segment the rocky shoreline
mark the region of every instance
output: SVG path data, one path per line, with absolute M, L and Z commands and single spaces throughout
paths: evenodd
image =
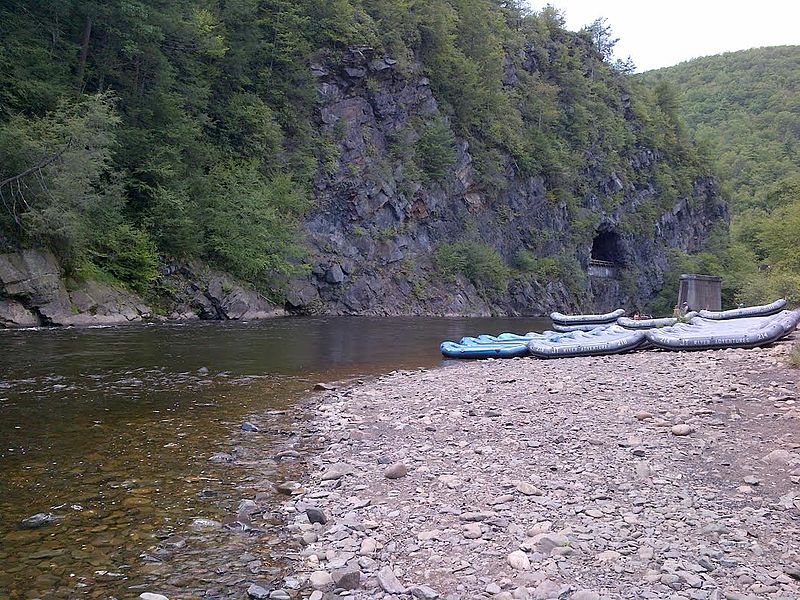
M 794 599 L 800 597 L 800 425 L 798 373 L 784 366 L 792 341 L 785 341 L 770 348 L 689 353 L 643 352 L 617 356 L 546 361 L 526 358 L 450 364 L 437 369 L 395 373 L 322 393 L 304 436 L 308 445 L 321 450 L 311 455 L 307 480 L 278 486 L 291 497 L 280 506 L 286 520 L 288 576 L 273 589 L 252 585 L 248 595 L 255 598 L 429 598 L 559 599 L 686 598 L 695 600 Z
M 286 310 L 271 303 L 259 293 L 224 273 L 214 271 L 199 263 L 187 264 L 171 263 L 163 265 L 158 287 L 161 293 L 150 299 L 158 304 L 157 310 L 137 294 L 118 285 L 95 281 L 68 281 L 55 256 L 48 251 L 31 249 L 16 253 L 0 254 L 0 328 L 26 328 L 74 326 L 104 326 L 148 322 L 186 322 L 200 320 L 255 320 L 286 316 Z

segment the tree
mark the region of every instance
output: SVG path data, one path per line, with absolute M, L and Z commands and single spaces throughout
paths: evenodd
M 610 62 L 613 56 L 615 45 L 619 42 L 619 38 L 613 37 L 611 26 L 606 24 L 608 19 L 601 16 L 583 29 L 589 34 L 594 46 L 605 62 Z
M 116 128 L 120 121 L 115 109 L 113 95 L 97 94 L 73 103 L 65 101 L 55 110 L 38 117 L 18 115 L 0 127 L 0 195 L 4 211 L 4 227 L 8 234 L 26 244 L 36 243 L 52 248 L 69 268 L 86 259 L 88 249 L 101 233 L 121 221 L 121 195 L 117 176 L 113 169 L 112 153 L 116 147 Z

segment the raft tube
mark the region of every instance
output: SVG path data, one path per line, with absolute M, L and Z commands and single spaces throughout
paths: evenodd
M 618 309 L 612 312 L 603 314 L 567 315 L 557 312 L 552 312 L 550 315 L 551 320 L 555 323 L 563 325 L 603 324 L 613 324 L 619 317 L 624 316 L 625 312 L 623 309 Z
M 565 325 L 558 323 L 554 323 L 553 328 L 556 332 L 567 333 L 567 332 L 578 331 L 588 332 L 597 329 L 603 329 L 608 327 L 612 324 L 585 324 Z
M 770 344 L 794 332 L 800 320 L 800 310 L 782 312 L 777 315 L 720 320 L 707 319 L 702 317 L 695 317 L 689 324 L 679 323 L 671 327 L 645 331 L 647 341 L 656 347 L 668 350 L 701 350 L 735 348 L 754 348 Z
M 690 311 L 680 319 L 672 317 L 666 318 L 642 319 L 637 320 L 626 317 L 621 317 L 617 320 L 617 324 L 628 329 L 649 329 L 674 325 L 680 322 L 686 322 L 700 314 L 695 311 Z
M 741 308 L 724 311 L 712 311 L 702 310 L 698 312 L 699 316 L 707 319 L 718 320 L 725 320 L 759 316 L 767 316 L 776 314 L 783 310 L 787 303 L 785 299 L 780 299 L 768 304 Z
M 638 320 L 625 317 L 621 317 L 615 322 L 619 325 L 627 329 L 650 329 L 674 325 L 678 322 L 678 318 L 665 318 L 643 319 Z
M 460 344 L 450 341 L 445 341 L 440 344 L 440 350 L 443 355 L 448 358 L 469 359 L 504 358 L 511 358 L 520 356 L 524 356 L 528 354 L 527 341 L 519 342 L 500 342 L 493 344 L 482 344 L 466 345 Z
M 535 332 L 530 332 L 523 335 L 511 333 L 502 333 L 496 336 L 488 335 L 485 334 L 473 337 L 462 337 L 458 343 L 461 345 L 475 345 L 517 342 L 526 343 L 536 337 L 543 335 Z
M 554 336 L 549 339 L 533 340 L 528 343 L 528 351 L 534 356 L 541 358 L 558 358 L 584 356 L 595 356 L 621 353 L 634 350 L 642 345 L 645 341 L 645 331 L 630 331 L 617 325 L 612 325 L 605 328 L 598 328 L 589 333 L 575 332 L 561 336 Z

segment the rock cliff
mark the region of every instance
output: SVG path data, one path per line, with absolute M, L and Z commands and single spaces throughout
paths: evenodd
M 0 327 L 20 327 L 82 325 L 103 325 L 135 322 L 151 316 L 151 310 L 135 295 L 126 290 L 93 281 L 86 282 L 76 289 L 67 290 L 62 271 L 55 257 L 50 252 L 30 249 L 21 252 L 0 255 Z
M 475 152 L 466 140 L 450 132 L 452 159 L 443 175 L 426 174 L 415 151 L 431 122 L 455 131 L 420 64 L 384 56 L 367 47 L 351 47 L 335 59 L 310 65 L 317 91 L 316 129 L 326 145 L 314 185 L 314 202 L 300 233 L 308 250 L 309 274 L 289 281 L 284 307 L 277 307 L 248 287 L 199 264 L 166 263 L 153 295 L 161 319 L 258 319 L 290 313 L 397 315 L 541 315 L 554 311 L 603 312 L 618 307 L 642 307 L 662 288 L 670 249 L 698 252 L 714 226 L 728 224 L 728 209 L 715 179 L 700 167 L 682 164 L 688 185 L 668 187 L 677 159 L 636 136 L 643 128 L 622 77 L 608 79 L 609 107 L 616 107 L 633 143 L 616 151 L 586 145 L 568 194 L 556 189 L 546 174 L 527 175 L 509 154 L 497 153 L 495 183 L 489 185 L 478 170 Z M 65 325 L 121 323 L 149 318 L 153 311 L 139 298 L 126 291 L 91 281 L 68 291 L 55 259 L 48 252 L 28 251 L 0 256 L 0 326 Z M 503 269 L 503 285 L 487 286 L 462 272 L 444 269 L 439 258 L 442 249 L 465 241 L 491 251 Z M 503 85 L 522 86 L 522 72 L 547 80 L 547 68 L 529 46 L 504 64 Z M 562 108 L 567 114 L 571 107 L 565 100 Z
M 415 182 L 409 177 L 407 163 L 397 158 L 392 146 L 400 134 L 418 139 L 419 121 L 445 118 L 419 65 L 403 69 L 390 57 L 376 56 L 370 48 L 351 48 L 339 64 L 315 64 L 312 69 L 317 81 L 319 126 L 334 142 L 338 159 L 316 182 L 316 207 L 305 223 L 314 268 L 308 277 L 292 283 L 286 307 L 294 311 L 320 311 L 338 314 L 545 314 L 551 310 L 603 310 L 619 306 L 642 305 L 662 287 L 668 248 L 697 251 L 714 225 L 728 222 L 728 210 L 714 179 L 698 170 L 690 190 L 665 204 L 655 174 L 668 160 L 657 150 L 641 145 L 623 158 L 634 176 L 630 177 L 602 168 L 603 158 L 586 149 L 582 171 L 584 193 L 573 204 L 553 198 L 543 177 L 520 175 L 509 157 L 503 157 L 505 189 L 488 190 L 478 182 L 469 145 L 456 138 L 455 163 L 448 176 L 435 181 Z M 571 276 L 558 279 L 515 276 L 504 291 L 482 289 L 463 276 L 444 277 L 434 257 L 438 246 L 468 237 L 493 247 L 509 266 L 521 249 L 533 249 L 536 257 L 568 256 L 580 266 Z M 624 88 L 616 89 L 627 120 L 637 127 Z M 595 259 L 611 264 L 612 269 L 597 277 L 590 267 Z M 534 73 L 539 68 L 533 57 L 520 63 Z M 509 85 L 516 85 L 513 68 L 505 75 Z
M 159 283 L 158 293 L 152 296 L 158 303 L 158 314 L 137 295 L 120 287 L 91 280 L 74 283 L 68 290 L 63 272 L 51 252 L 31 249 L 20 252 L 0 255 L 0 327 L 76 326 L 115 325 L 139 322 L 146 320 L 249 320 L 270 318 L 286 314 L 282 308 L 277 307 L 255 291 L 223 273 L 216 272 L 201 264 L 185 264 L 171 263 L 164 266 Z

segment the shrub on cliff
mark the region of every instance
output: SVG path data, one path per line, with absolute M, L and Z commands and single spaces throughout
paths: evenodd
M 56 253 L 69 271 L 88 257 L 87 252 L 97 240 L 122 219 L 119 179 L 113 169 L 112 154 L 117 145 L 115 137 L 119 120 L 112 95 L 107 94 L 82 97 L 79 101 L 63 101 L 54 109 L 39 117 L 18 114 L 0 125 L 0 225 L 10 238 L 29 246 L 35 245 L 48 247 Z
M 202 221 L 206 224 L 205 253 L 218 265 L 236 275 L 252 281 L 264 281 L 272 273 L 290 274 L 296 268 L 294 259 L 302 253 L 296 241 L 296 226 L 299 215 L 306 209 L 307 201 L 304 191 L 295 184 L 290 175 L 280 174 L 267 178 L 260 171 L 254 161 L 237 161 L 218 165 L 209 174 L 207 188 L 201 200 L 204 204 Z
M 446 277 L 451 278 L 458 274 L 462 274 L 477 287 L 489 290 L 500 291 L 505 290 L 510 272 L 497 250 L 484 243 L 468 240 L 464 240 L 451 243 L 442 244 L 438 247 L 435 256 L 435 262 L 441 274 Z
M 455 140 L 454 135 L 448 124 L 440 118 L 429 123 L 420 137 L 416 145 L 415 159 L 417 163 L 429 179 L 439 179 L 449 174 L 449 169 L 456 163 Z

